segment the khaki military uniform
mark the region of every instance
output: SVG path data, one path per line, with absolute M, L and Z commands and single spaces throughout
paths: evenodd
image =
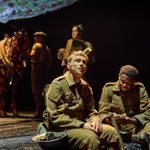
M 89 86 L 87 82 L 81 79 L 81 80 L 80 84 L 75 84 L 74 79 L 73 81 L 73 76 L 68 70 L 64 75 L 54 79 L 49 88 L 45 96 L 46 102 L 47 107 L 44 113 L 44 118 L 45 116 L 47 126 L 52 130 L 56 131 L 67 130 L 69 141 L 73 147 L 79 149 L 94 150 L 98 150 L 99 148 L 99 144 L 101 141 L 101 139 L 107 143 L 111 142 L 115 142 L 118 140 L 118 136 L 116 130 L 115 132 L 114 128 L 108 125 L 103 125 L 103 129 L 101 134 L 100 135 L 100 136 L 96 134 L 91 130 L 87 129 L 83 129 L 83 127 L 84 123 L 90 119 L 93 115 L 98 115 L 98 112 L 95 110 L 94 105 L 93 95 L 91 87 Z
M 123 114 L 126 113 L 129 117 L 133 117 L 137 119 L 139 123 L 138 125 L 128 124 L 119 124 L 119 129 L 125 131 L 131 132 L 132 133 L 136 133 L 140 131 L 148 132 L 150 135 L 150 101 L 146 90 L 143 84 L 139 82 L 137 82 L 135 83 L 133 88 L 130 90 L 126 92 L 121 92 L 119 86 L 119 81 L 111 83 L 106 83 L 103 88 L 101 96 L 99 103 L 99 110 L 101 121 L 104 122 L 109 113 L 112 112 L 119 114 Z
M 37 101 L 41 100 L 42 92 L 45 84 L 48 83 L 49 83 L 50 73 L 50 71 L 52 63 L 52 57 L 50 49 L 44 44 L 42 43 L 35 43 L 32 48 L 31 53 L 31 77 L 32 91 L 34 96 L 34 100 Z

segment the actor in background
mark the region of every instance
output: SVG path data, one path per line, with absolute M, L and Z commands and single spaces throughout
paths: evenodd
M 71 37 L 72 35 L 71 39 L 68 40 L 66 44 L 66 47 L 64 48 L 60 48 L 57 55 L 57 58 L 61 60 L 62 61 L 61 66 L 64 67 L 64 73 L 67 69 L 66 64 L 67 64 L 67 60 L 70 54 L 74 51 L 76 51 L 81 50 L 85 52 L 85 54 L 87 54 L 89 58 L 89 62 L 87 63 L 94 64 L 95 60 L 94 52 L 93 47 L 91 43 L 82 39 L 82 36 L 83 28 L 82 24 L 78 24 L 80 25 L 73 25 L 72 28 L 72 32 Z
M 36 106 L 36 108 L 34 116 L 37 117 L 41 117 L 45 106 L 42 94 L 43 89 L 46 84 L 50 82 L 50 77 L 52 62 L 53 61 L 51 51 L 48 47 L 45 42 L 47 34 L 41 31 L 40 31 L 34 33 L 34 38 L 35 42 L 33 46 L 32 47 L 31 54 L 30 52 L 31 58 L 31 77 L 32 91 L 34 99 Z

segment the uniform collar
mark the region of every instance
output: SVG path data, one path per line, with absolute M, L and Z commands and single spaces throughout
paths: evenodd
M 121 90 L 120 91 L 119 81 L 117 81 L 114 86 L 113 89 L 113 91 L 116 91 L 120 92 Z
M 69 86 L 73 86 L 77 84 L 75 83 L 73 78 L 74 78 L 72 73 L 69 71 L 68 71 L 64 74 L 64 78 L 65 77 L 67 81 Z M 85 84 L 85 81 L 82 79 L 81 78 L 80 84 Z
M 117 92 L 121 92 L 119 84 L 119 79 L 114 85 L 113 89 L 112 90 Z M 134 85 L 135 87 L 137 83 L 135 82 L 133 87 L 131 88 L 134 89 Z M 127 92 L 131 90 L 132 89 L 128 90 Z M 124 92 L 123 91 L 123 93 L 124 93 Z

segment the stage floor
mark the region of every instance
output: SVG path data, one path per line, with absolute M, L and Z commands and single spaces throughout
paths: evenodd
M 33 116 L 33 112 L 19 112 L 20 117 L 12 117 L 12 114 L 8 112 L 7 115 L 7 117 L 0 117 L 0 149 L 3 150 L 41 150 L 40 146 L 36 142 L 32 141 L 32 137 L 36 135 L 37 133 L 37 131 L 36 131 L 38 124 L 42 121 L 39 119 L 35 119 Z

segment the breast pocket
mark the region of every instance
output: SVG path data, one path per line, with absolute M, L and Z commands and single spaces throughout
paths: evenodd
M 125 111 L 123 103 L 120 97 L 116 97 L 112 99 L 112 107 L 111 105 L 112 112 L 118 113 L 121 114 L 119 113 L 124 113 L 124 109 Z

